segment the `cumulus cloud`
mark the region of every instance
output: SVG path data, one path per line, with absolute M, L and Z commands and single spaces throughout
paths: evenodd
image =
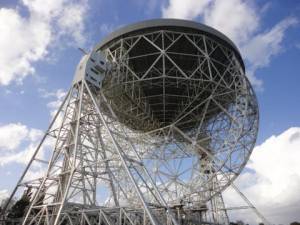
M 238 178 L 236 183 L 251 201 L 264 213 L 266 217 L 270 219 L 272 223 L 281 224 L 288 224 L 293 221 L 300 220 L 300 197 L 298 193 L 300 185 L 300 166 L 299 162 L 300 154 L 300 127 L 293 127 L 276 136 L 272 136 L 260 145 L 256 146 L 252 154 L 249 162 L 244 173 Z M 232 205 L 237 205 L 242 203 L 230 188 L 225 194 L 226 202 Z M 244 213 L 239 213 L 238 215 L 234 215 L 234 218 L 246 220 L 253 223 L 259 220 L 248 212 Z
M 42 131 L 37 129 L 31 128 L 23 124 L 19 123 L 12 123 L 0 126 L 0 167 L 5 168 L 10 165 L 16 166 L 18 164 L 27 165 L 34 154 L 41 139 L 43 135 Z M 29 169 L 23 179 L 23 181 L 32 180 L 36 178 L 41 177 L 45 174 L 47 164 L 43 163 L 41 160 L 47 161 L 51 155 L 51 152 L 49 151 L 50 147 L 54 145 L 53 139 L 46 138 L 43 144 L 35 158 L 36 160 L 31 165 Z M 4 190 L 0 190 L 0 206 L 2 201 L 2 200 L 7 198 L 9 193 L 6 189 Z
M 199 0 L 201 1 L 195 0 L 188 0 L 184 1 L 180 0 L 170 0 L 168 5 L 167 6 L 162 8 L 162 11 L 163 17 L 168 18 L 176 18 L 189 19 L 193 19 L 204 13 L 204 12 L 207 7 L 212 1 L 210 0 Z
M 262 87 L 262 80 L 257 78 L 255 75 L 255 72 L 257 69 L 265 67 L 269 65 L 272 57 L 277 55 L 284 50 L 282 43 L 287 29 L 297 24 L 298 20 L 293 17 L 288 17 L 277 24 L 271 29 L 262 33 L 256 35 L 241 47 L 241 50 L 246 61 L 250 63 L 247 71 L 248 76 L 254 85 L 258 87 Z
M 23 0 L 20 6 L 28 11 L 28 17 L 23 16 L 18 9 L 0 8 L 0 46 L 1 50 L 0 55 L 0 85 L 8 85 L 13 82 L 21 83 L 25 77 L 35 72 L 34 63 L 46 57 L 52 44 L 63 38 L 67 38 L 72 41 L 81 45 L 84 41 L 83 30 L 84 32 L 84 19 L 87 9 L 87 4 L 85 0 L 79 0 L 75 2 L 70 0 Z
M 1 67 L 0 74 L 0 85 L 7 85 L 14 81 L 21 82 L 23 78 L 30 74 L 34 73 L 34 69 L 31 64 L 32 63 L 44 57 L 47 53 L 47 46 L 51 39 L 51 33 L 48 25 L 42 22 L 36 20 L 30 21 L 20 16 L 16 10 L 2 8 L 0 11 L 0 46 L 1 50 L 0 55 L 0 63 Z
M 251 81 L 256 87 L 261 88 L 263 83 L 262 80 L 256 77 L 255 73 L 257 69 L 268 66 L 272 58 L 282 52 L 283 47 L 282 44 L 287 29 L 299 22 L 293 17 L 286 18 L 274 25 L 271 29 L 260 32 L 261 27 L 262 27 L 260 14 L 267 12 L 267 8 L 270 8 L 270 4 L 264 5 L 260 11 L 253 1 L 235 0 L 220 1 L 216 0 L 189 0 L 188 3 L 185 1 L 173 0 L 169 0 L 168 5 L 162 8 L 162 16 L 168 18 L 198 19 L 222 32 L 234 41 L 242 51 L 242 54 L 249 66 L 247 68 L 247 74 Z
M 259 24 L 259 16 L 258 16 L 254 6 L 251 5 L 251 1 L 231 0 L 227 1 L 213 1 L 211 5 L 204 11 L 204 22 L 222 32 L 232 39 L 236 44 L 240 45 L 248 40 L 250 35 L 258 28 Z
M 259 190 L 259 194 L 263 192 L 268 203 L 276 203 L 278 204 L 284 201 L 300 201 L 300 196 L 295 196 L 300 184 L 300 166 L 299 162 L 300 154 L 299 148 L 300 144 L 300 128 L 295 128 L 289 129 L 277 136 L 273 136 L 268 139 L 262 144 L 256 147 L 251 157 L 250 163 L 248 164 L 248 168 L 254 170 L 258 177 Z M 296 185 L 296 189 L 292 189 L 295 187 Z M 260 203 L 266 202 L 264 201 Z
M 20 123 L 12 123 L 0 126 L 0 167 L 12 163 L 19 163 L 23 164 L 28 162 L 34 152 L 38 142 L 42 136 L 43 132 L 40 130 L 32 128 L 28 128 L 27 126 Z
M 225 34 L 229 37 L 236 43 L 240 44 L 248 40 L 249 36 L 259 27 L 259 17 L 256 10 L 255 6 L 250 1 L 234 0 L 223 1 L 211 0 L 189 0 L 189 3 L 178 0 L 169 0 L 169 4 L 165 7 L 162 8 L 162 13 L 163 17 L 168 18 L 195 19 L 200 18 L 204 23 L 213 27 L 217 29 Z
M 282 43 L 285 33 L 288 28 L 297 24 L 298 20 L 293 17 L 289 17 L 276 24 L 273 28 L 268 31 L 259 34 L 250 39 L 248 43 L 241 47 L 246 59 L 250 62 L 253 67 L 258 68 L 266 66 L 270 63 L 271 57 L 279 53 L 283 48 Z
M 63 9 L 62 14 L 65 16 L 59 17 L 58 23 L 61 30 L 61 35 L 71 35 L 76 43 L 81 44 L 85 43 L 85 36 L 83 35 L 84 31 L 84 25 L 83 20 L 85 16 L 87 8 L 87 4 L 84 2 L 81 4 L 75 4 L 70 6 L 72 7 L 68 7 L 68 6 Z
M 7 151 L 7 150 L 11 151 L 16 149 L 24 139 L 28 137 L 29 131 L 26 126 L 19 123 L 13 124 L 15 123 L 11 123 L 1 126 L 0 127 L 0 150 L 3 151 Z

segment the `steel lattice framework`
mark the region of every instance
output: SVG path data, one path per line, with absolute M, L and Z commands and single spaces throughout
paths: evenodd
M 227 186 L 241 171 L 249 157 L 256 139 L 258 124 L 258 115 L 256 99 L 244 73 L 243 69 L 236 57 L 234 51 L 205 35 L 164 30 L 160 30 L 153 32 L 130 35 L 101 48 L 106 53 L 109 60 L 115 62 L 118 66 L 112 76 L 106 78 L 103 85 L 103 92 L 117 116 L 119 121 L 136 132 L 140 140 L 145 141 L 140 144 L 152 146 L 149 150 L 141 153 L 144 159 L 148 159 L 151 168 L 155 168 L 153 172 L 155 179 L 161 183 L 161 193 L 165 192 L 169 199 L 176 201 L 180 195 L 188 200 L 195 193 L 203 192 L 202 200 L 208 200 L 212 194 L 205 192 L 210 189 L 213 178 L 217 178 L 219 184 L 213 188 L 216 194 Z M 164 185 L 172 185 L 173 180 L 177 185 L 175 190 L 169 188 Z
M 78 71 L 88 62 L 96 65 L 91 70 L 95 76 L 105 74 L 100 80 L 95 79 L 87 72 L 80 73 L 82 78 L 75 78 L 66 97 L 12 195 L 16 195 L 20 187 L 31 187 L 33 196 L 22 224 L 55 224 L 86 224 L 91 225 L 136 224 L 230 224 L 221 193 L 238 176 L 248 160 L 256 140 L 258 125 L 258 108 L 255 95 L 245 75 L 243 62 L 235 46 L 218 32 L 208 27 L 185 21 L 173 20 L 158 20 L 150 23 L 136 25 L 116 33 L 95 48 L 93 53 L 86 55 L 79 64 Z M 26 178 L 31 168 L 36 168 L 35 163 L 48 164 L 45 175 L 32 180 Z M 104 55 L 105 60 L 99 62 L 93 57 L 97 55 Z M 41 152 L 45 152 L 45 146 L 51 150 L 41 156 Z M 101 64 L 106 66 L 105 72 L 99 68 Z

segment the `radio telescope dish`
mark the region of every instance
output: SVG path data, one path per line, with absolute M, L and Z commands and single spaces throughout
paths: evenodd
M 169 19 L 152 20 L 128 26 L 113 33 L 97 46 L 94 51 L 104 52 L 108 61 L 113 62 L 114 66 L 114 72 L 107 75 L 103 81 L 101 91 L 109 102 L 119 122 L 127 127 L 127 133 L 135 143 L 144 163 L 154 178 L 161 192 L 171 203 L 199 201 L 204 202 L 225 188 L 238 176 L 248 160 L 256 140 L 258 125 L 258 108 L 256 98 L 251 86 L 246 76 L 243 62 L 239 52 L 233 43 L 225 36 L 219 32 L 207 26 L 189 21 Z
M 246 76 L 243 61 L 237 48 L 226 36 L 207 26 L 190 21 L 170 19 L 157 19 L 143 22 L 124 27 L 114 32 L 96 46 L 92 52 L 84 55 L 78 64 L 71 87 L 5 205 L 1 213 L 0 218 L 4 223 L 48 225 L 69 224 L 73 225 L 86 224 L 170 225 L 201 224 L 228 225 L 229 220 L 221 192 L 232 183 L 241 172 L 247 162 L 255 144 L 258 128 L 258 107 L 255 94 Z M 267 224 L 266 220 L 247 199 L 238 191 L 240 195 L 262 220 Z M 17 201 L 13 207 L 9 207 L 16 196 L 21 196 L 21 201 Z M 44 174 L 37 173 L 37 168 L 46 170 Z M 32 174 L 38 174 L 33 179 Z

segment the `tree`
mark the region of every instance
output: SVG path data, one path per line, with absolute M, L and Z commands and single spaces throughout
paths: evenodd
M 239 225 L 244 225 L 244 222 L 240 220 L 239 219 L 236 223 Z
M 290 223 L 290 225 L 300 225 L 300 222 L 295 222 L 297 221 Z
M 21 198 L 17 201 L 15 203 L 10 209 L 7 216 L 9 218 L 19 218 L 23 217 L 23 216 L 25 212 L 26 207 L 30 204 L 31 193 L 31 189 L 30 187 L 26 190 L 25 190 Z
M 1 213 L 4 208 L 6 204 L 9 199 L 8 197 L 3 199 L 2 200 L 0 204 L 0 211 Z M 9 203 L 6 209 L 6 210 L 9 209 L 16 203 L 16 199 L 14 198 L 12 198 Z

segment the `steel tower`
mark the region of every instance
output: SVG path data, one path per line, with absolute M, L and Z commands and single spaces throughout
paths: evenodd
M 172 224 L 176 225 L 195 224 L 230 224 L 222 196 L 222 191 L 231 184 L 247 163 L 255 143 L 258 126 L 258 108 L 255 95 L 245 75 L 244 65 L 240 53 L 232 42 L 220 32 L 201 24 L 189 21 L 169 19 L 147 21 L 131 25 L 117 30 L 96 46 L 92 52 L 83 56 L 78 66 L 70 89 L 19 181 L 4 209 L 3 218 L 21 225 L 51 225 L 72 224 L 103 225 Z M 28 204 L 23 208 L 24 215 L 16 220 L 10 219 L 7 206 L 13 197 L 19 195 L 26 189 Z M 44 170 L 44 175 L 32 178 L 32 171 Z M 249 206 L 256 210 L 250 202 L 239 192 Z M 262 215 L 255 211 L 263 221 Z

